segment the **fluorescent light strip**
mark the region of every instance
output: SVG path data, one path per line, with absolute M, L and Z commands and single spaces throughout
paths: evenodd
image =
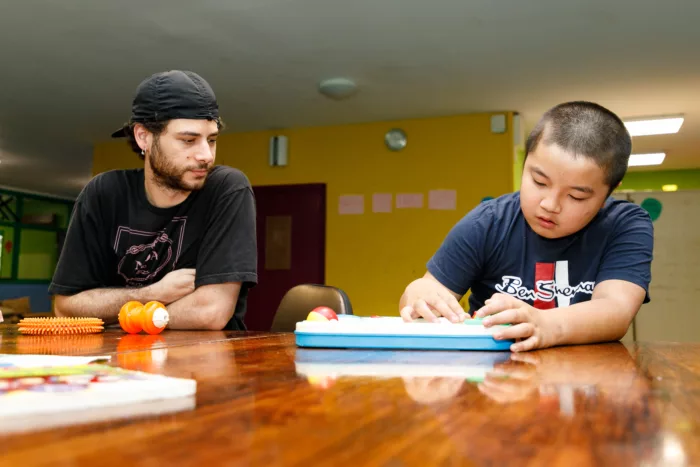
M 668 117 L 670 118 L 648 119 L 644 120 L 626 121 L 624 123 L 628 131 L 632 137 L 665 134 L 673 134 L 679 131 L 684 121 L 684 117 Z
M 631 154 L 629 161 L 629 166 L 641 166 L 660 165 L 664 161 L 666 154 L 664 153 L 648 153 L 646 154 Z

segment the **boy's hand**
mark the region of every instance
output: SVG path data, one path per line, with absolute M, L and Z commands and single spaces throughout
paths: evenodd
M 537 352 L 528 354 L 512 354 L 509 361 L 495 365 L 493 370 L 487 373 L 483 381 L 477 386 L 479 391 L 491 399 L 499 403 L 510 403 L 526 399 L 538 392 L 541 377 L 538 373 L 538 365 L 522 357 L 527 356 L 536 356 Z
M 459 303 L 456 297 L 450 291 L 431 276 L 427 276 L 416 280 L 408 285 L 401 300 L 402 308 L 401 306 L 400 314 L 404 321 L 409 322 L 416 318 L 423 318 L 431 322 L 437 322 L 437 317 L 442 316 L 455 323 L 463 321 L 469 317 Z
M 483 323 L 485 327 L 503 324 L 511 324 L 512 326 L 500 329 L 494 333 L 494 339 L 500 340 L 515 339 L 516 343 L 511 346 L 511 351 L 517 352 L 549 347 L 553 345 L 555 336 L 543 312 L 507 294 L 496 293 L 489 299 L 485 301 L 485 305 L 475 313 L 475 318 L 484 318 Z

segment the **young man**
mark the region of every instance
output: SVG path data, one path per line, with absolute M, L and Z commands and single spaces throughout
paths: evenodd
M 609 196 L 625 175 L 631 150 L 631 139 L 623 123 L 614 113 L 594 103 L 571 102 L 554 107 L 544 115 L 527 140 L 521 190 L 481 204 L 463 218 L 452 230 L 428 264 L 425 276 L 408 285 L 400 301 L 401 316 L 407 321 L 420 317 L 433 321 L 441 315 L 457 323 L 468 318 L 457 301 L 471 288 L 469 300 L 470 313 L 484 320 L 484 325 L 511 324 L 494 332 L 495 339 L 515 339 L 512 351 L 523 351 L 557 345 L 591 343 L 622 338 L 642 304 L 647 302 L 653 247 L 653 228 L 649 215 L 636 204 L 613 200 Z
M 257 282 L 257 259 L 254 196 L 248 180 L 242 172 L 226 166 L 215 166 L 216 144 L 221 123 L 216 98 L 209 84 L 197 74 L 186 71 L 170 71 L 152 75 L 138 86 L 129 123 L 111 136 L 127 138 L 131 147 L 145 162 L 144 169 L 110 171 L 94 177 L 85 187 L 77 199 L 62 252 L 49 291 L 55 295 L 56 316 L 99 317 L 109 323 L 116 322 L 119 310 L 128 300 L 159 301 L 166 305 L 170 316 L 169 327 L 173 329 L 242 329 L 248 289 Z

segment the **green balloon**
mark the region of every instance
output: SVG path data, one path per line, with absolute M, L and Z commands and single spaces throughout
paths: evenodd
M 652 221 L 656 221 L 659 218 L 662 211 L 662 203 L 654 198 L 648 198 L 642 201 L 641 206 L 644 210 L 648 212 L 650 216 Z

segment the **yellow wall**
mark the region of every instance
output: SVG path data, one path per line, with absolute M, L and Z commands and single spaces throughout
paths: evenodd
M 485 196 L 495 197 L 513 190 L 513 157 L 512 114 L 508 114 L 508 133 L 492 134 L 490 130 L 490 113 L 449 117 L 326 127 L 298 128 L 284 130 L 226 134 L 219 139 L 217 163 L 234 166 L 245 172 L 253 185 L 266 185 L 322 182 L 327 184 L 326 282 L 344 289 L 349 294 L 356 315 L 398 314 L 398 300 L 406 285 L 425 271 L 425 264 L 453 225 Z M 114 168 L 139 167 L 142 161 L 122 143 L 109 142 L 95 146 L 93 170 L 95 174 Z M 371 195 L 375 192 L 422 192 L 425 197 L 424 209 L 397 210 L 386 214 L 371 213 Z M 273 134 L 287 135 L 289 143 L 289 163 L 287 167 L 269 167 L 268 162 L 268 141 Z M 456 211 L 437 211 L 427 209 L 428 192 L 432 189 L 456 189 L 458 194 Z M 344 194 L 365 194 L 365 215 L 338 215 L 338 197 Z M 402 151 L 394 153 L 384 147 L 383 134 L 392 127 L 401 127 L 408 135 L 408 146 Z

